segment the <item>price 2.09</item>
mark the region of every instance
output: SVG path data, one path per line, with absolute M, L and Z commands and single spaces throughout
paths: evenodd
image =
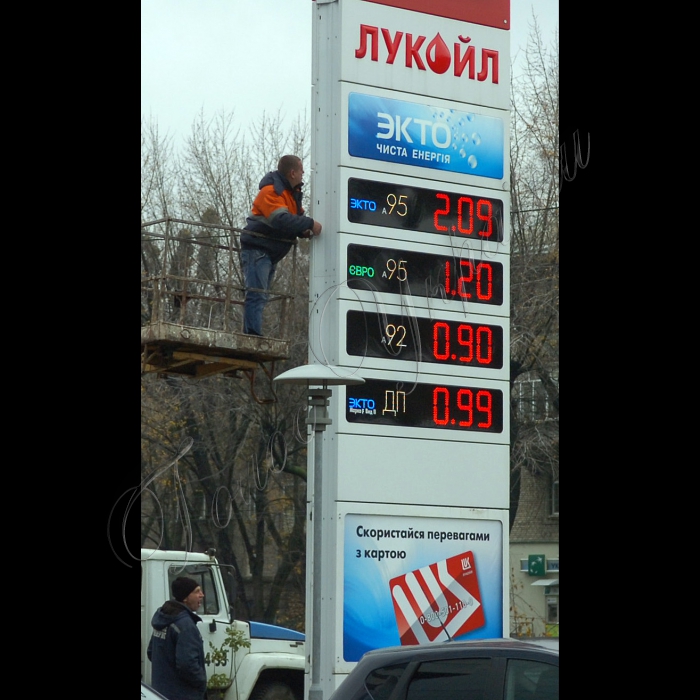
M 477 224 L 478 235 L 484 238 L 490 238 L 493 233 L 493 206 L 491 200 L 483 198 L 479 199 L 475 203 L 473 198 L 468 196 L 460 196 L 457 201 L 457 223 L 451 227 L 451 231 L 464 235 L 472 235 L 475 230 L 475 219 L 485 225 Z M 433 217 L 435 229 L 442 232 L 448 232 L 449 226 L 440 224 L 440 216 L 450 216 L 451 206 L 451 198 L 447 193 L 435 193 L 436 199 L 443 201 L 444 207 L 436 210 Z

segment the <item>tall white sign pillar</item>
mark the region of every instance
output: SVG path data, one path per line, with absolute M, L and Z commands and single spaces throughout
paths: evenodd
M 306 632 L 310 645 L 306 687 L 313 700 L 325 700 L 367 650 L 394 644 L 428 644 L 439 640 L 508 636 L 508 582 L 510 282 L 509 110 L 510 102 L 510 0 L 316 0 L 313 4 L 311 214 L 324 225 L 311 250 L 309 364 L 338 367 L 365 382 L 336 386 L 328 408 L 329 424 L 317 437 L 309 456 L 309 474 L 322 470 L 309 484 L 309 522 L 322 523 L 322 534 L 308 530 Z

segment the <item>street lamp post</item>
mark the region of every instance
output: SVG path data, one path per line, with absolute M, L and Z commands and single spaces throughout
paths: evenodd
M 347 373 L 347 369 L 325 365 L 303 365 L 287 371 L 274 378 L 275 382 L 294 384 L 305 384 L 308 388 L 308 405 L 310 409 L 306 418 L 306 424 L 312 426 L 315 432 L 313 482 L 313 508 L 312 512 L 313 530 L 312 558 L 313 564 L 312 581 L 313 585 L 312 608 L 311 661 L 311 679 L 309 691 L 309 700 L 323 700 L 323 686 L 321 680 L 321 623 L 322 601 L 321 591 L 322 563 L 325 511 L 322 493 L 322 455 L 323 433 L 331 421 L 327 409 L 332 391 L 328 386 L 339 385 L 364 384 L 363 378 Z

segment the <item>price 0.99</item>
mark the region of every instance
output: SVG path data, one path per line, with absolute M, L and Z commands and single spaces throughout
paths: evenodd
M 439 384 L 410 384 L 367 378 L 364 385 L 347 388 L 348 404 L 346 414 L 347 422 L 395 426 L 444 429 L 463 431 L 480 431 L 492 433 L 503 433 L 503 391 L 482 387 L 464 387 Z
M 447 387 L 437 386 L 433 391 L 433 421 L 437 426 L 456 425 L 461 428 L 470 428 L 474 426 L 480 429 L 490 429 L 493 424 L 493 403 L 492 392 L 488 390 L 459 389 L 456 393 L 456 410 L 450 408 L 450 391 Z

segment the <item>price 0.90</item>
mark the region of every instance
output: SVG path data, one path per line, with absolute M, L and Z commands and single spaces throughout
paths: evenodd
M 406 316 L 351 310 L 347 312 L 346 331 L 346 350 L 350 355 L 385 359 L 498 369 L 503 368 L 503 325 L 450 320 L 438 320 L 416 316 Z

